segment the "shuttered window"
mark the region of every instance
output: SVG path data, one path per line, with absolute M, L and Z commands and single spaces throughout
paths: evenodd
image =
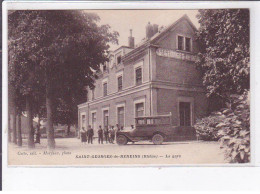
M 107 83 L 103 83 L 103 96 L 107 96 Z
M 183 47 L 184 43 L 184 37 L 182 36 L 178 36 L 178 50 L 184 50 L 184 45 Z
M 138 68 L 137 67 L 135 71 L 136 75 L 136 85 L 140 85 L 142 82 L 142 69 L 143 68 L 139 67 Z
M 185 50 L 189 52 L 191 51 L 191 38 L 185 37 Z
M 119 76 L 118 79 L 118 91 L 121 91 L 122 89 L 122 76 Z

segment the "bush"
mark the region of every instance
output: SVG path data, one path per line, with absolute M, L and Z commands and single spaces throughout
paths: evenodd
M 196 130 L 202 140 L 219 140 L 221 148 L 225 150 L 225 155 L 228 160 L 233 163 L 245 163 L 250 162 L 250 113 L 249 96 L 248 92 L 241 95 L 231 95 L 231 103 L 227 104 L 227 108 L 224 109 L 219 112 L 214 112 L 208 117 L 202 119 L 197 122 L 195 126 Z
M 216 127 L 221 121 L 221 119 L 219 116 L 216 112 L 214 112 L 209 116 L 201 119 L 197 121 L 194 127 L 195 127 L 197 135 L 199 136 L 199 139 L 207 141 L 215 141 L 219 140 L 218 131 Z
M 216 126 L 218 130 L 218 134 L 220 138 L 221 146 L 225 151 L 226 156 L 230 162 L 239 163 L 246 163 L 250 162 L 250 108 L 249 97 L 248 92 L 240 96 L 236 95 L 232 95 L 231 99 L 233 103 L 227 109 L 223 110 L 220 116 L 223 118 L 223 121 Z

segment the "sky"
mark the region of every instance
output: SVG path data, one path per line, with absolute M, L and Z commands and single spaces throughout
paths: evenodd
M 133 36 L 135 39 L 135 44 L 139 43 L 145 36 L 145 27 L 149 21 L 152 24 L 157 24 L 160 26 L 162 25 L 167 26 L 173 23 L 186 13 L 193 23 L 198 29 L 199 25 L 196 15 L 199 12 L 196 10 L 87 10 L 84 12 L 94 12 L 99 15 L 101 19 L 99 24 L 108 24 L 111 26 L 111 30 L 118 31 L 120 36 L 119 37 L 119 45 L 111 45 L 111 50 L 114 50 L 123 45 L 128 46 L 128 38 L 130 33 L 130 29 L 134 30 L 133 31 Z

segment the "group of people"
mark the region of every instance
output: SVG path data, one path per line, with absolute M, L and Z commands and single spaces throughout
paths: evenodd
M 86 142 L 93 144 L 93 140 L 94 132 L 93 127 L 92 129 L 90 125 L 89 125 L 87 130 L 84 129 L 84 126 L 80 132 L 81 134 L 81 142 L 84 144 L 86 144 Z
M 122 126 L 121 129 L 117 123 L 116 128 L 113 127 L 115 126 L 111 126 L 107 127 L 107 125 L 103 130 L 102 126 L 99 126 L 98 133 L 98 142 L 99 144 L 103 144 L 103 142 L 114 144 L 114 142 L 116 138 L 116 132 L 124 129 L 123 128 Z M 87 131 L 83 128 L 82 127 L 81 134 L 81 140 L 82 144 L 86 144 L 86 142 L 93 144 L 93 141 L 94 131 L 90 124 Z

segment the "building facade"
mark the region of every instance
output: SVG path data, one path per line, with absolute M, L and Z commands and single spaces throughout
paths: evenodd
M 196 70 L 195 60 L 198 50 L 198 46 L 195 40 L 196 28 L 187 16 L 185 15 L 169 26 L 162 29 L 158 29 L 158 25 L 148 23 L 146 27 L 146 37 L 136 46 L 130 30 L 129 46 L 122 46 L 110 54 L 109 61 L 102 66 L 101 70 L 98 74 L 98 78 L 95 83 L 95 89 L 88 92 L 88 101 L 82 104 L 78 105 L 79 128 L 86 128 L 90 124 L 96 132 L 99 125 L 103 127 L 118 124 L 122 127 L 127 128 L 135 124 L 135 117 L 157 115 L 172 113 L 173 126 L 193 126 L 197 118 L 204 116 L 207 112 L 208 102 L 202 86 L 202 82 L 200 72 Z

